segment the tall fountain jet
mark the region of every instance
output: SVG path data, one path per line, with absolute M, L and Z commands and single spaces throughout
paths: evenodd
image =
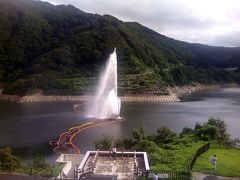
M 115 48 L 113 53 L 111 54 L 109 59 L 108 60 L 106 67 L 100 79 L 100 82 L 97 88 L 97 91 L 92 103 L 89 104 L 86 115 L 88 117 L 99 119 L 109 119 L 118 117 L 120 113 L 121 102 L 119 98 L 117 96 L 117 61 L 116 48 Z

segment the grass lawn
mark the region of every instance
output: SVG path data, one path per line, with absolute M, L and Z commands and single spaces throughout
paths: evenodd
M 219 175 L 219 176 L 238 177 L 240 177 L 240 149 L 210 149 L 207 151 L 198 158 L 193 168 L 193 171 L 203 172 L 203 173 Z M 218 159 L 217 165 L 217 169 L 215 170 L 213 170 L 211 165 L 209 161 L 209 157 L 214 156 L 212 155 L 216 154 Z

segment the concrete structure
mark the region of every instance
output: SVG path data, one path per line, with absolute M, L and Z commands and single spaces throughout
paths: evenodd
M 65 154 L 60 155 L 56 162 L 59 163 L 66 163 L 60 174 L 58 178 L 61 179 L 80 179 L 84 178 L 91 179 L 119 179 L 123 180 L 128 179 L 134 179 L 138 176 L 145 176 L 149 171 L 149 165 L 147 156 L 146 152 L 130 152 L 116 151 L 116 153 L 109 151 L 89 151 L 83 156 L 79 155 Z
M 74 175 L 76 167 L 78 167 L 84 156 L 85 155 L 73 154 L 61 154 L 56 161 L 56 163 L 61 163 L 59 164 L 65 163 L 65 165 L 61 171 L 58 177 L 58 179 L 63 179 L 65 178 L 70 179 L 74 179 L 75 177 Z

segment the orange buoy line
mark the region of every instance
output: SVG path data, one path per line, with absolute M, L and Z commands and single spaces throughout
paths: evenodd
M 54 152 L 58 154 L 67 153 L 76 154 L 80 154 L 80 149 L 73 144 L 72 141 L 75 136 L 81 132 L 86 129 L 91 128 L 102 125 L 108 123 L 114 123 L 119 122 L 125 120 L 121 118 L 112 118 L 114 119 L 97 120 L 85 123 L 81 125 L 74 127 L 70 128 L 68 131 L 61 133 L 58 140 L 53 140 L 49 141 L 49 144 L 53 146 L 55 146 L 53 150 Z

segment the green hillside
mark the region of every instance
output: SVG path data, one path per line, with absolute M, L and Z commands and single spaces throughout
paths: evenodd
M 80 94 L 85 92 L 88 87 L 92 87 L 97 80 L 100 71 L 104 66 L 107 58 L 112 51 L 117 46 L 119 79 L 119 83 L 123 94 L 125 89 L 135 89 L 160 88 L 168 86 L 184 85 L 196 82 L 203 83 L 226 83 L 239 81 L 240 77 L 239 69 L 230 70 L 225 68 L 240 67 L 240 48 L 213 47 L 199 44 L 193 44 L 175 40 L 162 35 L 135 22 L 123 22 L 114 17 L 107 15 L 102 16 L 95 14 L 86 13 L 72 6 L 55 6 L 45 2 L 26 0 L 0 0 L 0 82 L 7 84 L 4 89 L 3 93 L 24 95 L 33 93 L 41 90 L 45 94 Z

